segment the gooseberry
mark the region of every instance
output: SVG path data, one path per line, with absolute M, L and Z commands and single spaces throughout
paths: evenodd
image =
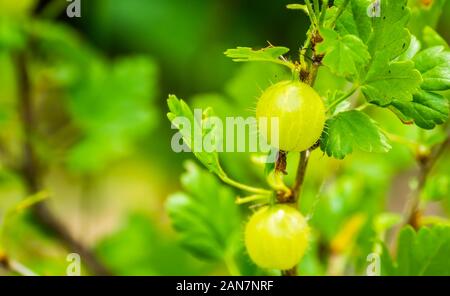
M 325 120 L 325 108 L 321 98 L 313 88 L 303 82 L 297 81 L 283 81 L 270 86 L 261 96 L 257 104 L 256 115 L 259 123 L 261 118 L 267 118 L 267 129 L 265 134 L 262 135 L 266 137 L 269 144 L 281 150 L 288 151 L 303 151 L 314 145 L 319 139 L 324 128 Z M 278 127 L 272 131 L 271 122 L 271 118 L 278 118 Z M 273 132 L 278 132 L 277 136 L 272 135 Z
M 310 234 L 310 231 L 306 220 L 298 210 L 287 204 L 278 204 L 280 205 L 267 206 L 260 209 L 252 216 L 246 225 L 245 230 L 245 243 L 247 251 L 251 259 L 259 266 L 263 268 L 272 269 L 288 270 L 298 264 L 306 251 Z

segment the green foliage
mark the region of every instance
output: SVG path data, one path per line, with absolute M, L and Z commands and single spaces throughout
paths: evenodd
M 450 227 L 442 226 L 434 226 L 431 228 L 423 227 L 416 233 L 411 227 L 407 227 L 402 230 L 399 236 L 398 243 L 398 253 L 396 263 L 392 264 L 391 259 L 386 255 L 382 261 L 382 266 L 386 265 L 392 267 L 387 270 L 386 275 L 417 276 L 421 275 L 428 276 L 438 275 L 442 276 L 446 275 L 450 275 L 450 268 L 448 264 L 448 255 L 450 252 Z
M 411 101 L 414 93 L 419 90 L 419 86 L 422 81 L 420 74 L 414 67 L 414 63 L 410 61 L 387 63 L 387 61 L 380 58 L 373 62 L 369 71 L 367 74 L 365 82 L 361 89 L 369 102 L 382 106 L 385 106 L 389 104 L 395 99 L 403 101 Z
M 235 49 L 228 49 L 225 53 L 225 55 L 232 59 L 236 62 L 249 62 L 253 61 L 266 62 L 271 62 L 284 65 L 290 68 L 294 66 L 288 62 L 279 58 L 290 50 L 285 47 L 275 47 L 271 46 L 258 50 L 254 50 L 248 47 L 238 47 Z
M 156 227 L 155 223 L 148 217 L 142 214 L 133 214 L 127 218 L 125 222 L 118 231 L 102 240 L 95 249 L 100 256 L 117 275 L 140 275 L 144 274 L 149 275 L 199 275 L 207 271 L 207 266 L 194 259 L 180 247 L 176 243 L 175 239 Z
M 375 61 L 382 60 L 387 63 L 397 57 L 409 46 L 410 40 L 410 34 L 406 28 L 409 18 L 409 10 L 407 7 L 407 0 L 400 0 L 396 1 L 388 0 L 380 0 L 380 16 L 372 18 L 373 23 L 372 32 L 368 41 L 369 52 Z
M 447 49 L 449 48 L 448 43 L 432 28 L 428 26 L 426 26 L 423 30 L 423 36 L 424 42 L 428 47 L 439 46 L 443 46 Z
M 69 164 L 73 167 L 82 171 L 102 168 L 113 159 L 128 152 L 133 142 L 152 128 L 155 123 L 153 119 L 157 115 L 150 108 L 149 102 L 155 95 L 155 65 L 145 58 L 122 59 L 109 66 L 93 65 L 84 80 L 83 84 L 74 89 L 70 99 L 70 111 L 76 123 L 84 132 L 83 140 L 73 148 L 69 157 Z
M 339 159 L 343 159 L 348 154 L 352 152 L 356 148 L 366 152 L 387 152 L 391 147 L 388 143 L 387 139 L 383 133 L 378 128 L 370 117 L 359 111 L 354 110 L 339 113 L 333 117 L 327 120 L 325 130 L 320 141 L 322 150 L 327 153 L 328 156 L 332 156 Z
M 448 100 L 441 95 L 431 92 L 421 91 L 413 95 L 413 100 L 409 102 L 405 102 L 400 100 L 395 100 L 391 103 L 392 109 L 402 121 L 407 123 L 413 121 L 418 126 L 424 129 L 432 129 L 438 124 L 444 123 L 448 117 L 449 107 Z
M 370 0 L 351 0 L 345 9 L 342 14 L 338 19 L 336 23 L 336 30 L 342 35 L 352 34 L 359 37 L 365 44 L 369 38 L 370 34 L 372 30 L 372 20 L 367 15 L 367 9 L 373 2 Z M 341 6 L 344 0 L 335 0 L 335 6 L 331 9 Z M 332 14 L 333 14 L 337 11 L 333 10 L 332 9 Z
M 423 50 L 412 58 L 415 63 L 415 67 L 420 71 L 423 81 L 418 92 L 414 93 L 412 101 L 403 101 L 395 99 L 391 103 L 392 109 L 399 117 L 402 121 L 407 122 L 413 121 L 418 126 L 425 129 L 430 129 L 434 128 L 436 124 L 442 124 L 447 120 L 449 111 L 449 104 L 447 99 L 443 96 L 435 91 L 449 90 L 450 74 L 449 70 L 450 66 L 450 52 L 444 50 L 444 46 L 438 46 Z
M 450 51 L 446 51 L 443 46 L 436 46 L 424 50 L 417 54 L 414 58 L 415 65 L 417 69 L 421 72 L 423 80 L 421 87 L 423 90 L 432 91 L 442 91 L 450 89 Z
M 237 206 L 234 202 L 234 195 L 232 191 L 220 184 L 218 180 L 213 176 L 202 170 L 192 162 L 188 162 L 185 164 L 187 171 L 182 177 L 181 180 L 185 192 L 176 193 L 170 196 L 167 201 L 166 207 L 174 227 L 179 232 L 181 244 L 190 250 L 197 256 L 204 259 L 215 260 L 225 260 L 235 247 L 236 241 L 240 232 L 240 216 Z
M 222 177 L 225 175 L 220 165 L 217 151 L 208 152 L 203 149 L 194 149 L 197 142 L 196 141 L 195 135 L 199 135 L 203 138 L 207 133 L 202 127 L 201 122 L 204 118 L 194 118 L 194 115 L 189 106 L 182 100 L 173 95 L 170 95 L 167 101 L 170 111 L 167 115 L 169 119 L 176 128 L 180 130 L 182 137 L 183 143 L 193 150 L 194 155 L 199 159 L 201 163 L 207 167 L 212 172 Z M 182 123 L 174 119 L 181 117 L 187 119 L 190 123 L 190 130 L 182 126 Z
M 365 67 L 370 59 L 370 55 L 365 44 L 357 36 L 349 34 L 340 37 L 337 32 L 328 29 L 324 29 L 320 32 L 325 41 L 320 43 L 317 49 L 319 53 L 324 54 L 323 64 L 331 69 L 332 72 L 339 76 L 350 77 L 354 77 L 358 75 L 360 69 Z
M 70 235 L 92 249 L 94 256 L 114 274 L 121 275 L 281 275 L 280 270 L 262 270 L 253 263 L 246 252 L 243 239 L 243 225 L 254 210 L 263 205 L 280 202 L 279 197 L 295 187 L 300 154 L 287 152 L 285 174 L 275 170 L 275 163 L 264 163 L 266 155 L 259 153 L 220 153 L 196 149 L 196 144 L 207 137 L 216 142 L 215 126 L 203 129 L 213 114 L 222 120 L 229 116 L 253 116 L 256 99 L 271 85 L 283 80 L 302 79 L 317 91 L 325 103 L 327 122 L 319 143 L 321 149 L 311 149 L 298 206 L 311 228 L 311 243 L 298 268 L 299 275 L 360 275 L 366 272 L 368 253 L 381 253 L 381 274 L 386 275 L 450 275 L 448 264 L 450 251 L 450 158 L 447 150 L 450 79 L 450 55 L 447 31 L 449 2 L 444 0 L 381 0 L 381 16 L 368 16 L 367 11 L 374 0 L 358 0 L 310 1 L 287 5 L 288 9 L 302 11 L 284 11 L 282 5 L 260 2 L 257 10 L 248 5 L 234 6 L 222 1 L 121 1 L 117 0 L 89 1 L 83 4 L 83 18 L 65 25 L 65 18 L 52 19 L 50 7 L 33 11 L 38 0 L 0 1 L 0 255 L 20 263 L 40 275 L 65 275 L 68 264 L 66 244 L 39 220 L 29 209 L 43 199 Z M 401 229 L 395 251 L 387 249 L 394 229 L 408 219 L 398 211 L 409 196 L 418 197 L 418 231 L 408 227 Z M 31 98 L 32 127 L 23 122 L 23 93 L 19 87 L 26 87 Z M 206 169 L 195 163 L 185 153 L 175 154 L 170 147 L 170 138 L 179 131 L 177 139 Z M 421 189 L 417 180 L 426 162 L 434 164 L 426 174 L 426 182 Z M 184 94 L 184 101 L 171 94 L 166 102 L 160 98 L 160 89 Z M 161 118 L 167 105 L 172 129 Z M 82 257 L 82 275 L 91 273 Z M 30 80 L 22 81 L 22 61 Z M 241 42 L 252 47 L 238 47 L 222 51 Z M 185 128 L 179 118 L 186 118 L 191 129 Z M 291 46 L 271 46 L 281 40 Z M 111 178 L 111 171 L 120 171 L 120 177 Z M 0 267 L 0 275 L 14 273 Z M 37 183 L 38 192 L 26 192 Z M 202 108 L 202 114 L 194 113 L 195 108 Z M 180 182 L 177 175 L 184 169 Z

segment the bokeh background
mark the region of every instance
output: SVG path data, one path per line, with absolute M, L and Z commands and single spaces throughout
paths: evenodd
M 229 274 L 231 264 L 192 252 L 180 243 L 180 236 L 174 230 L 166 210 L 167 197 L 182 189 L 180 177 L 185 171 L 186 159 L 196 160 L 188 153 L 175 154 L 169 146 L 174 131 L 167 118 L 167 95 L 175 93 L 193 106 L 212 106 L 220 116 L 251 115 L 261 89 L 286 76 L 282 69 L 271 65 L 234 63 L 223 54 L 226 49 L 241 46 L 261 48 L 271 44 L 290 47 L 293 59 L 305 36 L 309 21 L 302 12 L 285 9 L 290 0 L 264 1 L 220 0 L 81 0 L 81 18 L 68 18 L 65 13 L 67 1 L 0 0 L 0 216 L 2 223 L 1 252 L 36 273 L 44 275 L 64 275 L 68 265 L 67 254 L 73 252 L 73 244 L 69 244 L 40 221 L 39 215 L 28 209 L 17 210 L 17 205 L 26 198 L 46 197 L 45 205 L 74 240 L 83 244 L 110 273 L 121 275 L 176 275 Z M 387 155 L 357 153 L 341 161 L 329 159 L 319 151 L 314 152 L 302 202 L 302 210 L 310 215 L 318 234 L 300 270 L 304 274 L 358 274 L 373 243 L 375 221 L 382 233 L 402 210 L 417 173 L 415 154 L 406 143 L 393 143 L 393 148 Z M 436 169 L 436 184 L 430 184 L 424 206 L 426 211 L 442 219 L 448 218 L 449 159 L 448 152 Z M 261 183 L 264 168 L 255 164 L 247 153 L 222 155 L 223 165 L 230 175 L 247 183 Z M 419 137 L 431 143 L 438 133 L 421 131 L 413 126 L 405 126 L 392 114 L 376 109 L 370 110 L 386 130 L 413 140 Z M 439 10 L 445 15 L 435 22 L 437 31 L 450 42 L 450 4 L 448 0 Z M 316 88 L 324 95 L 331 89 L 340 87 L 344 82 L 321 70 Z M 243 253 L 237 261 L 242 274 L 259 273 Z M 332 263 L 331 254 L 343 254 L 352 264 Z M 351 237 L 343 242 L 335 239 L 343 228 Z M 240 209 L 242 217 L 236 224 L 239 232 L 246 215 L 246 209 Z M 423 1 L 412 0 L 413 9 L 422 9 Z M 83 274 L 95 273 L 85 264 L 82 256 Z M 297 156 L 291 155 L 287 161 L 293 165 Z M 208 211 L 222 211 L 213 205 Z M 291 167 L 288 180 L 296 169 Z M 11 273 L 0 268 L 0 274 Z M 33 112 L 30 119 L 26 110 Z

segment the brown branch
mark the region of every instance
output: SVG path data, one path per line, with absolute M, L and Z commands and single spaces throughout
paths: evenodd
M 275 171 L 278 172 L 279 172 L 285 175 L 287 174 L 286 170 L 287 162 L 286 160 L 287 154 L 285 151 L 281 150 L 279 150 L 276 161 L 275 166 Z
M 39 180 L 40 172 L 39 163 L 33 147 L 34 130 L 36 123 L 33 112 L 33 107 L 31 95 L 31 85 L 27 69 L 25 53 L 21 52 L 15 56 L 15 60 L 17 72 L 17 80 L 20 114 L 23 126 L 24 135 L 23 152 L 23 160 L 21 168 L 21 173 L 23 177 L 29 193 L 32 194 L 39 191 Z M 109 275 L 111 274 L 105 266 L 99 262 L 91 250 L 86 247 L 75 239 L 66 228 L 51 212 L 44 201 L 35 205 L 32 210 L 38 221 L 56 237 L 71 251 L 78 253 L 85 263 L 88 268 L 96 275 Z
M 5 254 L 0 251 L 0 267 L 9 272 L 23 276 L 36 276 L 38 275 L 22 264 L 14 260 L 12 260 L 5 255 L 7 254 Z
M 301 190 L 303 185 L 307 167 L 310 155 L 310 150 L 307 150 L 300 153 L 300 157 L 298 165 L 297 170 L 296 176 L 294 184 L 292 188 L 294 200 L 294 202 L 298 203 L 300 196 Z
M 297 266 L 295 266 L 292 268 L 287 270 L 283 270 L 282 273 L 283 276 L 297 276 L 298 274 L 297 270 Z
M 405 212 L 405 216 L 404 223 L 412 226 L 413 228 L 418 229 L 420 226 L 420 222 L 421 212 L 419 207 L 420 203 L 420 196 L 426 184 L 427 179 L 432 169 L 438 160 L 441 156 L 447 149 L 450 144 L 450 133 L 446 139 L 432 150 L 431 155 L 424 157 L 418 157 L 419 170 L 418 177 L 418 183 L 417 187 L 412 194 L 412 196 L 407 205 L 407 208 Z
M 312 34 L 310 41 L 311 42 L 312 56 L 312 63 L 307 72 L 303 71 L 304 70 L 300 71 L 300 80 L 308 84 L 309 84 L 312 88 L 314 84 L 317 77 L 319 66 L 320 68 L 323 56 L 316 53 L 316 45 L 324 40 L 316 29 Z M 292 188 L 292 195 L 290 201 L 298 205 L 303 184 L 311 151 L 318 147 L 318 142 L 309 149 L 301 152 L 294 184 Z M 292 268 L 288 270 L 282 271 L 283 276 L 297 276 L 297 265 Z

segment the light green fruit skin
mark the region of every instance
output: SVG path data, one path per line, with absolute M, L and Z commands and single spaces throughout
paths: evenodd
M 303 151 L 309 148 L 317 142 L 321 135 L 325 124 L 325 108 L 322 100 L 315 90 L 308 85 L 299 81 L 283 81 L 269 87 L 262 95 L 257 103 L 256 114 L 258 121 L 263 117 L 267 118 L 268 124 L 267 133 L 267 137 L 269 144 L 281 150 L 288 151 Z M 274 137 L 274 144 L 271 140 L 271 136 L 270 117 L 278 118 L 278 137 Z
M 247 251 L 251 259 L 259 266 L 263 268 L 272 269 L 288 270 L 300 262 L 307 248 L 310 234 L 310 230 L 305 219 L 299 211 L 288 205 L 276 205 L 262 208 L 251 217 L 245 228 L 245 243 Z

